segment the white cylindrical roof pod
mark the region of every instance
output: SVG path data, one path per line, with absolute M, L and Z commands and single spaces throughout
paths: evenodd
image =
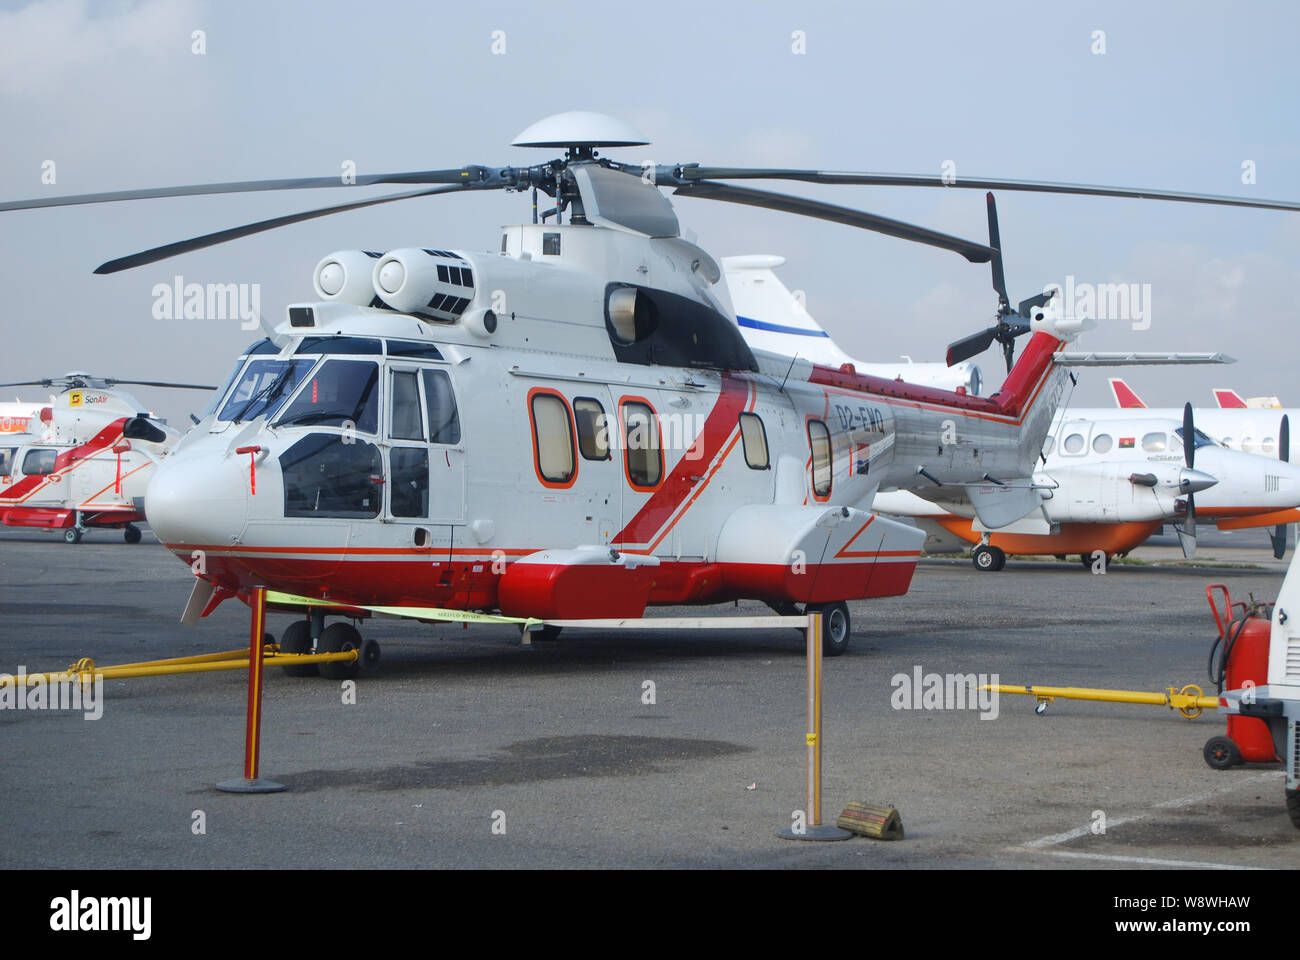
M 389 252 L 374 263 L 371 277 L 372 293 L 395 310 L 443 321 L 456 321 L 469 305 L 475 294 L 474 272 L 468 261 L 455 252 L 417 248 L 404 248 Z
M 322 300 L 343 302 L 363 306 L 371 305 L 375 295 L 372 283 L 373 267 L 380 254 L 357 250 L 346 250 L 333 253 L 325 257 L 316 265 L 313 275 L 313 281 L 316 295 Z

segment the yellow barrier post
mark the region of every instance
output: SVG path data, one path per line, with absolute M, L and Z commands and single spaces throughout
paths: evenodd
M 266 588 L 257 586 L 252 592 L 250 605 L 251 611 L 251 629 L 248 682 L 248 705 L 247 709 L 244 778 L 224 781 L 215 784 L 218 790 L 235 793 L 262 793 L 279 792 L 287 789 L 285 785 L 274 781 L 258 779 L 259 762 L 263 669 L 263 652 L 266 599 Z
M 845 840 L 853 837 L 852 833 L 832 825 L 821 825 L 821 795 L 822 647 L 823 615 L 819 612 L 808 614 L 805 630 L 807 646 L 807 728 L 805 740 L 807 768 L 806 805 L 802 823 L 798 820 L 778 833 L 782 839 L 829 841 Z

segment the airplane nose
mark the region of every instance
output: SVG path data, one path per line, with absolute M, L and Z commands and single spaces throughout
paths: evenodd
M 145 509 L 149 524 L 160 541 L 167 545 L 203 546 L 228 545 L 236 540 L 243 531 L 247 509 L 248 466 L 236 458 L 186 457 L 172 455 L 159 463 L 146 491 Z
M 1180 492 L 1186 494 L 1193 494 L 1207 489 L 1215 485 L 1219 482 L 1217 478 L 1205 472 L 1190 468 L 1182 468 L 1180 475 Z

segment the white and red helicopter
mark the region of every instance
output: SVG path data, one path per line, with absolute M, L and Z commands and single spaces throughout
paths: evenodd
M 533 223 L 503 228 L 498 252 L 459 252 L 440 245 L 378 253 L 350 250 L 324 257 L 314 272 L 316 301 L 289 306 L 286 322 L 240 357 L 212 409 L 159 466 L 145 500 L 158 539 L 199 574 L 187 617 L 261 586 L 317 600 L 281 639 L 287 653 L 360 647 L 360 635 L 346 621 L 323 626 L 326 612 L 354 618 L 360 607 L 447 607 L 553 620 L 640 616 L 648 604 L 704 604 L 753 597 L 781 609 L 803 606 L 826 613 L 825 653 L 843 653 L 851 636 L 847 600 L 902 594 L 909 586 L 925 534 L 869 511 L 876 489 L 968 484 L 980 515 L 1010 523 L 1040 503 L 1030 479 L 1067 375 L 1052 356 L 1078 327 L 1043 316 L 1044 293 L 1011 307 L 1005 292 L 995 210 L 989 195 L 989 244 L 977 243 L 841 206 L 729 185 L 727 179 L 785 179 L 820 183 L 946 186 L 941 177 L 615 163 L 597 151 L 648 142 L 612 117 L 580 112 L 550 116 L 521 133 L 515 146 L 565 149 L 564 158 L 526 167 L 475 167 L 355 177 L 355 185 L 418 184 L 418 189 L 244 225 L 108 262 L 95 271 L 106 274 L 329 213 L 414 197 L 495 189 L 533 192 Z M 913 385 L 751 349 L 742 338 L 714 257 L 682 237 L 662 186 L 683 195 L 752 205 L 838 222 L 959 252 L 971 262 L 991 262 L 999 303 L 994 326 L 952 344 L 947 360 L 959 363 L 1000 342 L 1010 365 L 1016 336 L 1034 333 L 1000 390 L 986 398 Z M 340 186 L 339 177 L 201 185 L 0 203 L 1 210 L 163 196 Z M 1300 204 L 1025 181 L 963 180 L 955 186 L 1125 196 L 1294 209 Z M 128 439 L 153 427 L 139 417 L 125 426 Z M 538 216 L 538 191 L 556 200 Z M 355 668 L 326 664 L 321 673 Z
M 0 435 L 0 524 L 61 530 L 67 543 L 78 543 L 90 528 L 122 529 L 126 543 L 139 543 L 142 535 L 137 524 L 144 520 L 144 495 L 157 463 L 182 435 L 160 420 L 153 419 L 131 439 L 122 434 L 128 421 L 148 414 L 138 400 L 119 387 L 124 384 L 213 391 L 213 386 L 99 378 L 83 373 L 71 373 L 62 377 L 0 385 L 58 387 L 60 392 L 37 410 L 23 432 Z

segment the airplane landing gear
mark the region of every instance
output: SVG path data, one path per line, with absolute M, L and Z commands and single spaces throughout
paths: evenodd
M 132 524 L 127 524 L 123 531 L 124 539 L 127 544 L 136 544 L 140 542 L 142 538 L 142 533 L 140 529 Z
M 66 529 L 64 536 L 65 543 L 76 544 L 81 541 L 83 534 L 83 530 L 76 526 Z
M 280 641 L 280 650 L 287 654 L 306 654 L 312 652 L 312 634 L 310 622 L 304 618 L 293 622 L 284 632 Z M 319 664 L 287 664 L 282 668 L 286 676 L 297 677 L 317 676 L 319 672 Z
M 982 572 L 997 572 L 1005 567 L 1006 555 L 1000 548 L 985 544 L 979 544 L 972 552 L 972 562 L 976 569 Z

